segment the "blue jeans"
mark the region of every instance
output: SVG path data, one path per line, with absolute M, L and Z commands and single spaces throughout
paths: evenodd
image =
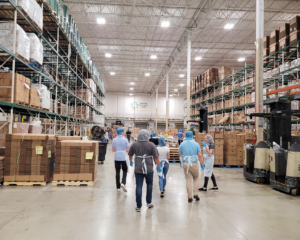
M 153 179 L 153 172 L 151 173 L 145 174 L 139 173 L 135 173 L 136 183 L 136 198 L 137 208 L 141 208 L 142 206 L 142 190 L 144 179 L 145 178 L 147 186 L 147 190 L 146 199 L 147 204 L 150 204 L 152 201 L 152 197 Z
M 165 162 L 164 165 L 163 170 L 162 168 L 163 177 L 160 177 L 159 175 L 159 183 L 160 191 L 164 191 L 166 184 L 167 180 L 167 176 L 166 178 L 169 168 L 169 163 Z

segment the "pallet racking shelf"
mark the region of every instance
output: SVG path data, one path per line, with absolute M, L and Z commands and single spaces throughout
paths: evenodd
M 0 101 L 0 107 L 2 112 L 6 117 L 10 124 L 9 132 L 11 132 L 12 124 L 15 118 L 14 114 L 21 115 L 27 115 L 35 119 L 45 118 L 50 120 L 51 127 L 54 131 L 54 134 L 67 135 L 71 132 L 71 128 L 79 127 L 82 134 L 81 127 L 91 128 L 91 124 L 97 123 L 86 119 L 76 118 L 76 109 L 80 108 L 82 114 L 82 107 L 86 106 L 93 112 L 98 115 L 103 115 L 103 111 L 105 98 L 104 90 L 99 84 L 101 80 L 94 77 L 91 70 L 84 61 L 78 50 L 61 25 L 47 2 L 43 0 L 37 0 L 37 2 L 43 9 L 43 29 L 41 29 L 30 18 L 22 8 L 17 6 L 17 1 L 7 0 L 5 1 L 0 1 L 0 20 L 8 22 L 14 22 L 14 30 L 17 24 L 24 29 L 25 33 L 35 33 L 42 43 L 44 48 L 43 55 L 43 69 L 39 66 L 34 66 L 21 56 L 8 50 L 6 46 L 0 45 L 0 68 L 10 69 L 14 78 L 15 72 L 23 75 L 31 80 L 31 84 L 41 84 L 46 85 L 51 94 L 51 98 L 55 100 L 54 112 L 50 112 L 17 104 Z M 95 101 L 93 105 L 81 98 L 76 94 L 79 89 L 90 89 Z M 58 114 L 58 103 L 62 103 L 66 105 L 66 115 Z M 92 91 L 84 80 L 92 79 L 96 86 L 96 92 Z M 75 114 L 71 115 L 69 112 L 70 106 L 74 107 Z M 14 33 L 14 39 L 16 39 L 16 30 Z M 60 125 L 59 130 L 56 124 Z

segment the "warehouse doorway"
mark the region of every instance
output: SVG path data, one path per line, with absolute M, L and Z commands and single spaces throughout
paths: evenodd
M 148 123 L 135 123 L 134 126 L 135 124 L 135 128 L 146 129 L 148 129 Z
M 180 128 L 183 132 L 184 128 L 183 124 L 175 124 L 175 128 L 178 130 L 180 130 Z
M 166 127 L 166 124 L 159 124 L 158 122 L 157 126 L 157 130 L 160 130 L 165 131 Z

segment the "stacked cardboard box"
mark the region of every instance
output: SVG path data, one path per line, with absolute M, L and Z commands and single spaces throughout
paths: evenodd
M 31 85 L 29 96 L 29 105 L 32 107 L 38 107 L 39 109 L 40 105 L 40 95 L 37 88 L 36 88 L 32 86 Z
M 68 113 L 68 106 L 66 106 L 66 105 L 62 103 L 58 103 L 57 106 L 58 110 L 58 114 L 67 115 Z
M 270 55 L 270 36 L 265 36 L 264 39 L 263 55 L 264 58 Z M 268 59 L 263 61 L 266 63 L 268 62 Z
M 29 128 L 29 124 L 27 123 L 26 123 L 17 122 L 13 123 L 13 126 L 12 133 L 28 133 Z
M 251 132 L 246 132 L 245 135 L 245 143 L 249 143 L 253 144 L 253 133 Z
M 16 103 L 29 104 L 29 99 L 30 83 L 30 79 L 27 78 L 22 75 L 15 73 L 14 86 L 14 102 Z M 3 101 L 10 102 L 11 100 L 11 90 L 12 82 L 12 73 L 1 72 L 0 75 L 0 86 L 3 86 L 8 87 L 8 88 L 2 88 L 0 87 L 0 100 Z
M 0 156 L 0 182 L 1 184 L 4 180 L 4 157 L 2 156 Z
M 279 31 L 277 30 L 275 30 L 271 32 L 270 35 L 270 54 L 272 54 L 278 51 L 279 49 Z
M 300 40 L 300 16 L 298 16 L 294 17 L 294 18 L 290 20 L 290 44 L 292 44 Z
M 53 170 L 55 154 L 55 135 L 35 134 L 7 134 L 6 139 L 5 164 L 4 162 L 4 182 L 47 182 L 51 181 L 53 174 Z
M 237 134 L 236 136 L 237 146 L 236 144 L 237 148 L 237 160 L 236 158 L 237 163 L 235 164 L 239 165 L 243 165 L 243 151 L 245 139 L 245 134 Z
M 65 140 L 56 142 L 56 163 L 54 171 L 54 175 L 53 180 L 56 181 L 95 181 L 97 177 L 98 155 L 98 142 L 94 141 L 70 140 Z
M 232 69 L 229 67 L 223 66 L 220 71 L 220 78 L 221 80 L 231 75 L 232 73 Z
M 86 102 L 92 105 L 93 100 L 92 99 L 93 96 L 91 90 L 89 89 L 78 89 L 76 93 L 78 97 L 79 97 L 85 101 Z
M 224 132 L 215 132 L 214 134 L 215 140 L 214 138 L 215 148 L 214 153 L 215 163 L 213 164 L 218 165 L 223 165 L 224 163 Z
M 89 107 L 87 106 L 76 106 L 76 116 L 74 117 L 82 119 L 87 119 L 85 120 L 89 119 L 90 114 L 89 113 Z
M 71 140 L 82 140 L 82 137 L 80 136 L 57 136 L 56 139 L 56 141 Z
M 237 144 L 236 133 L 234 132 L 226 132 L 224 133 L 225 141 L 225 164 L 228 165 L 237 165 L 237 156 L 236 158 L 237 152 L 237 147 L 236 149 Z
M 286 24 L 282 24 L 279 29 L 279 49 L 282 49 L 288 46 L 289 44 L 290 46 L 290 40 L 289 36 L 290 32 L 290 24 L 288 23 L 284 23 Z M 284 51 L 288 51 L 288 49 L 287 49 Z

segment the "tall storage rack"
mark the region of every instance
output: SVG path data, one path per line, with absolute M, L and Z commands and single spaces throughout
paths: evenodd
M 38 0 L 39 5 L 43 8 L 43 30 L 38 27 L 22 9 L 23 8 L 17 6 L 17 1 L 9 0 L 4 1 L 2 0 L 0 2 L 11 3 L 0 6 L 0 17 L 1 21 L 14 21 L 14 44 L 16 41 L 16 27 L 17 23 L 21 27 L 28 33 L 35 33 L 43 44 L 44 52 L 43 59 L 46 64 L 49 71 L 45 71 L 45 69 L 31 64 L 15 52 L 11 52 L 5 47 L 0 44 L 0 68 L 8 67 L 12 73 L 13 80 L 16 72 L 30 79 L 32 84 L 43 84 L 50 90 L 52 97 L 55 101 L 53 112 L 46 111 L 42 109 L 33 108 L 29 106 L 14 103 L 14 80 L 11 87 L 12 91 L 11 102 L 0 101 L 0 109 L 7 119 L 7 121 L 1 128 L 10 123 L 9 132 L 12 133 L 12 124 L 17 115 L 21 115 L 30 116 L 32 120 L 37 119 L 48 119 L 47 125 L 44 129 L 46 132 L 49 128 L 53 129 L 54 134 L 61 135 L 70 135 L 71 129 L 79 129 L 80 135 L 85 130 L 81 128 L 91 128 L 93 124 L 99 124 L 99 121 L 91 121 L 87 119 L 77 118 L 76 111 L 82 111 L 82 108 L 86 106 L 92 111 L 100 117 L 104 119 L 103 113 L 104 105 L 104 89 L 94 77 L 90 67 L 85 62 L 72 41 L 68 36 L 65 29 L 59 24 L 59 20 L 55 15 L 47 2 L 43 0 Z M 78 89 L 90 89 L 84 80 L 88 78 L 95 82 L 97 91 L 95 92 L 91 91 L 96 101 L 93 105 L 86 101 L 76 94 Z M 58 102 L 65 104 L 66 108 L 65 114 L 58 114 Z M 70 115 L 69 110 L 72 105 L 75 111 Z
M 255 68 L 255 64 L 252 64 L 213 84 L 191 95 L 191 101 L 194 101 L 200 97 L 201 101 L 198 102 L 191 105 L 191 110 L 196 109 L 202 106 L 206 106 L 213 105 L 214 109 L 208 112 L 210 118 L 213 118 L 213 124 L 208 125 L 211 129 L 216 128 L 232 128 L 244 129 L 255 123 L 253 122 L 233 123 L 233 115 L 235 112 L 243 110 L 246 115 L 247 109 L 255 107 L 254 102 L 246 102 L 246 96 L 244 102 L 238 105 L 229 107 L 224 107 L 224 101 L 229 99 L 234 103 L 236 97 L 243 96 L 254 92 L 255 84 L 254 82 L 248 82 L 249 79 L 254 79 Z M 280 86 L 290 83 L 299 84 L 300 63 L 299 54 L 300 47 L 299 49 L 300 40 L 264 58 L 264 88 L 267 88 L 276 84 Z M 231 114 L 231 123 L 223 124 L 219 124 L 215 122 L 216 114 Z M 223 90 L 227 85 L 232 85 L 232 90 L 220 94 L 216 94 L 219 88 Z M 292 120 L 292 124 L 294 124 L 294 130 L 299 130 L 299 125 L 300 120 Z M 219 109 L 214 108 L 216 103 L 220 103 L 222 107 Z M 199 114 L 195 114 L 190 117 L 194 119 L 199 118 Z M 242 86 L 235 88 L 236 84 L 241 84 Z

